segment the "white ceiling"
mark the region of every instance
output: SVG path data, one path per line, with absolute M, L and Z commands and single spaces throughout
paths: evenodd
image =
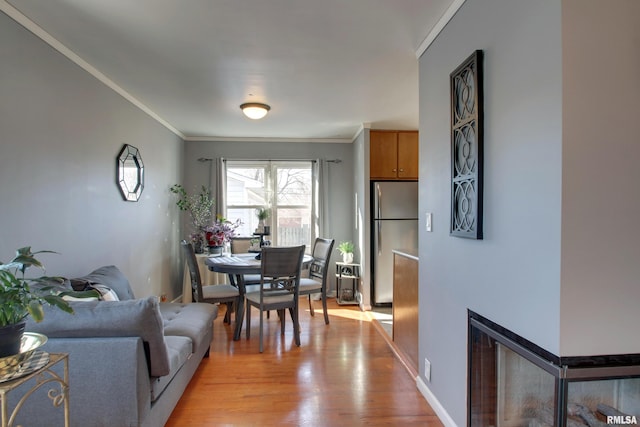
M 252 139 L 351 140 L 363 125 L 374 128 L 413 129 L 418 128 L 418 55 L 427 37 L 456 0 L 0 0 L 0 8 L 37 33 L 42 29 L 54 39 L 49 42 L 72 58 L 154 116 L 184 139 Z M 263 102 L 273 107 L 265 119 L 255 121 L 245 118 L 238 106 L 248 101 Z

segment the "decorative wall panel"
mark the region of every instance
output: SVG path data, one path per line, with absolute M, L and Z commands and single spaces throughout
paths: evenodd
M 482 61 L 483 55 L 481 50 L 477 50 L 450 74 L 451 106 L 451 219 L 450 234 L 454 236 L 476 239 L 482 239 L 482 219 L 483 125 L 483 88 Z

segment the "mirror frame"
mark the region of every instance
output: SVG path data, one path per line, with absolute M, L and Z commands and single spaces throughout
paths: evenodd
M 139 150 L 135 147 L 125 143 L 117 158 L 117 183 L 124 201 L 138 202 L 144 188 L 144 165 Z M 127 182 L 126 164 L 131 161 L 135 164 L 136 170 L 135 183 Z

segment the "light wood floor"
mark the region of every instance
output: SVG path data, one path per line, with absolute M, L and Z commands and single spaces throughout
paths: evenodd
M 214 324 L 214 336 L 210 357 L 204 359 L 168 422 L 166 427 L 207 426 L 426 426 L 442 427 L 441 423 L 417 388 L 415 382 L 401 362 L 396 358 L 367 313 L 363 313 L 353 306 L 339 306 L 330 298 L 329 303 L 330 325 L 324 325 L 321 301 L 315 301 L 316 317 L 309 316 L 307 300 L 301 300 L 301 348 L 294 345 L 291 319 L 287 317 L 285 336 L 281 336 L 277 317 L 273 312 L 269 320 L 265 319 L 265 347 L 262 355 L 258 350 L 259 319 L 257 310 L 253 309 L 251 338 L 247 340 L 243 329 L 241 341 L 232 342 L 232 327 L 222 323 L 224 312 L 223 306 Z

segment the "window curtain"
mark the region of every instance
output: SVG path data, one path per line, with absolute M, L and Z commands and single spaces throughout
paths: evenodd
M 317 159 L 313 164 L 313 183 L 314 187 L 313 192 L 314 196 L 313 200 L 314 234 L 312 237 L 312 241 L 317 237 L 324 237 L 330 234 L 330 224 L 328 200 L 328 178 L 327 161 L 323 159 Z
M 215 203 L 215 214 L 226 218 L 226 159 L 222 158 L 215 158 L 215 183 L 213 195 Z

